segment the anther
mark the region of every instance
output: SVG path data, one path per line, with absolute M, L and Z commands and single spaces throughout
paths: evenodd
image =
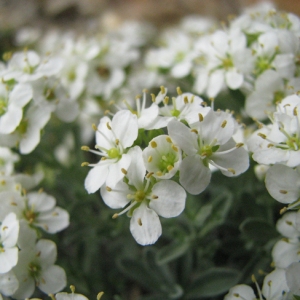
M 138 221 L 139 226 L 142 226 L 142 223 L 141 218 L 138 218 L 137 223 Z
M 116 219 L 118 216 L 118 214 L 116 212 L 112 217 L 112 219 Z
M 111 125 L 110 127 L 109 122 L 107 122 L 106 125 L 109 130 L 111 130 Z
M 204 118 L 203 115 L 200 113 L 198 115 L 200 123 L 201 122 L 205 119 Z
M 123 168 L 121 168 L 121 172 L 125 175 L 127 175 L 127 171 Z
M 147 161 L 150 163 L 152 160 L 152 156 L 149 156 Z
M 196 129 L 192 129 L 191 132 L 198 134 L 198 131 Z
M 297 111 L 297 107 L 294 107 L 293 111 L 293 115 L 296 116 L 298 115 Z
M 281 215 L 287 211 L 287 207 L 285 207 L 280 210 L 280 215 Z
M 269 143 L 267 146 L 267 148 L 271 148 L 274 147 L 274 144 Z
M 72 293 L 75 293 L 75 286 L 74 285 L 70 285 L 70 289 Z
M 99 130 L 98 129 L 96 125 L 94 124 L 92 124 L 92 129 L 95 131 Z
M 119 145 L 119 139 L 116 139 L 115 141 L 116 145 Z
M 257 135 L 264 139 L 266 139 L 267 138 L 265 134 L 259 133 Z
M 100 300 L 101 298 L 104 294 L 103 290 L 101 293 L 100 291 L 97 295 L 97 300 Z
M 101 161 L 103 161 L 107 159 L 107 158 L 103 156 L 101 159 Z
M 226 169 L 233 174 L 234 176 L 235 174 L 236 173 L 234 169 L 230 168 Z
M 224 120 L 221 125 L 222 128 L 226 128 L 225 127 L 227 123 L 227 120 Z
M 235 295 L 233 296 L 239 298 L 241 296 L 237 293 L 232 294 Z
M 164 104 L 167 105 L 169 101 L 169 97 L 167 96 L 166 96 L 163 101 Z
M 112 190 L 109 186 L 106 186 L 106 190 L 109 192 L 113 191 Z
M 151 141 L 150 144 L 152 148 L 156 148 L 157 147 L 157 143 L 155 141 Z
M 178 88 L 177 86 L 176 90 L 178 95 L 182 95 L 182 92 L 179 86 Z
M 85 151 L 89 151 L 91 149 L 87 146 L 83 146 L 82 145 L 81 150 Z
M 87 162 L 83 162 L 81 165 L 82 167 L 87 166 L 90 164 Z
M 110 110 L 105 110 L 104 115 L 107 115 L 111 113 Z
M 146 88 L 141 91 L 144 93 L 148 93 L 148 90 Z
M 152 195 L 152 199 L 158 199 L 158 196 L 156 195 Z
M 146 176 L 147 180 L 148 179 L 154 174 L 153 172 L 149 172 Z
M 172 165 L 168 165 L 167 168 L 168 171 L 171 171 L 174 167 Z
M 287 194 L 289 192 L 286 190 L 280 190 L 278 191 L 282 194 Z
M 184 98 L 184 103 L 187 104 L 189 103 L 188 98 L 186 95 Z
M 153 103 L 155 103 L 156 99 L 155 95 L 153 94 L 151 94 L 151 98 Z
M 173 143 L 172 148 L 175 152 L 178 152 L 178 149 Z
M 167 135 L 166 140 L 168 143 L 172 143 L 172 141 L 170 137 L 168 136 Z
M 270 282 L 269 280 L 267 284 L 271 287 L 272 283 L 271 279 Z
M 139 94 L 137 95 L 136 95 L 135 99 L 137 100 L 141 98 L 141 95 Z
M 166 91 L 164 86 L 160 86 L 161 92 L 163 94 L 165 94 Z
M 290 221 L 286 221 L 285 223 L 290 226 L 292 226 L 294 224 Z
M 237 148 L 243 147 L 244 144 L 242 143 L 237 143 L 236 145 L 236 149 Z
M 160 171 L 157 171 L 156 174 L 158 176 L 162 176 L 164 174 Z

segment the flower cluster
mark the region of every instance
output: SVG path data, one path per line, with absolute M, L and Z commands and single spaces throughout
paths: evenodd
M 172 98 L 172 104 L 168 103 L 167 89 L 162 86 L 158 96 L 152 95 L 152 105 L 146 109 L 146 91 L 144 91 L 142 105 L 137 97 L 137 111 L 132 108 L 119 110 L 111 119 L 106 116 L 100 119 L 98 127 L 94 126 L 96 133 L 95 151 L 84 145 L 81 150 L 86 150 L 101 156 L 100 161 L 94 164 L 82 163 L 91 167 L 85 181 L 85 188 L 91 194 L 99 189 L 104 202 L 113 209 L 124 208 L 122 212 L 113 216 L 116 217 L 126 212 L 131 217 L 130 226 L 130 231 L 137 242 L 142 245 L 153 244 L 160 237 L 162 230 L 158 216 L 168 218 L 178 216 L 185 208 L 186 191 L 192 194 L 198 194 L 205 190 L 211 180 L 211 166 L 218 169 L 226 176 L 236 176 L 247 170 L 249 163 L 248 154 L 241 143 L 236 143 L 232 137 L 239 126 L 229 111 L 214 111 L 213 107 L 208 107 L 201 98 L 190 93 L 184 93 L 177 87 L 178 96 Z M 168 134 L 156 134 L 154 129 L 166 129 Z

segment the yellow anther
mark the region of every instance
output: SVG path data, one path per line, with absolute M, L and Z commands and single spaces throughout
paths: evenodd
M 106 124 L 106 125 L 109 130 L 111 130 L 111 127 L 108 121 Z
M 136 95 L 135 99 L 137 100 L 141 98 L 141 95 L 139 94 L 137 95 Z
M 102 161 L 106 160 L 107 158 L 106 157 L 102 157 L 101 160 Z
M 156 195 L 152 195 L 152 199 L 158 199 L 158 196 Z
M 242 143 L 237 143 L 236 146 L 236 148 L 239 148 L 244 146 L 244 144 Z
M 107 115 L 111 113 L 110 110 L 105 110 L 104 113 L 104 115 Z
M 205 119 L 204 118 L 203 115 L 200 113 L 198 115 L 200 123 L 201 122 Z
M 6 181 L 5 180 L 1 180 L 1 185 L 6 185 Z
M 278 191 L 282 194 L 287 194 L 289 192 L 286 190 L 280 190 Z
M 137 222 L 139 226 L 142 226 L 142 222 L 141 218 L 138 218 Z
M 287 211 L 287 207 L 285 207 L 281 209 L 280 212 L 281 215 Z
M 119 139 L 116 139 L 115 141 L 116 145 L 119 145 Z
M 85 151 L 89 151 L 91 149 L 87 146 L 83 146 L 82 145 L 81 150 Z
M 169 101 L 169 97 L 167 96 L 166 96 L 163 101 L 164 104 L 167 105 Z
M 56 299 L 54 295 L 55 294 L 50 294 L 52 293 L 48 294 L 48 295 L 51 299 L 52 300 L 56 300 Z
M 233 174 L 235 175 L 235 173 L 236 173 L 234 169 L 230 168 L 226 169 Z
M 150 145 L 152 148 L 156 148 L 157 147 L 157 143 L 155 141 L 151 141 L 150 144 Z
M 264 139 L 266 139 L 267 138 L 265 134 L 259 133 L 257 135 Z
M 106 190 L 109 192 L 113 191 L 112 190 L 109 186 L 106 186 Z
M 96 125 L 94 124 L 92 124 L 92 129 L 95 131 L 99 130 L 98 129 Z
M 165 87 L 164 86 L 160 86 L 161 92 L 163 94 L 167 93 L 166 92 Z
M 5 230 L 8 229 L 8 228 L 9 227 L 5 226 L 1 229 Z
M 234 293 L 233 295 L 238 298 L 241 296 L 237 293 Z
M 75 293 L 75 286 L 74 285 L 70 285 L 70 289 L 72 293 Z
M 271 279 L 270 282 L 269 280 L 267 284 L 271 287 L 272 283 Z
M 152 103 L 153 101 L 155 104 L 156 98 L 154 94 L 153 94 L 151 94 Z
M 42 188 L 41 187 L 38 191 L 39 194 L 43 193 L 44 189 Z
M 172 148 L 175 152 L 178 152 L 178 149 L 173 143 Z
M 298 115 L 297 111 L 297 107 L 294 107 L 293 111 L 293 115 L 296 116 Z
M 254 274 L 252 274 L 251 279 L 253 283 L 257 282 Z
M 227 123 L 227 120 L 224 120 L 221 125 L 222 128 L 226 128 L 225 127 Z
M 148 90 L 146 88 L 141 91 L 144 93 L 148 93 Z
M 294 224 L 290 221 L 286 221 L 285 223 L 290 226 L 292 226 Z
M 157 171 L 156 174 L 158 176 L 163 176 L 163 173 L 161 171 Z
M 100 300 L 101 298 L 104 294 L 103 290 L 102 292 L 99 292 L 97 296 L 97 300 Z
M 170 137 L 168 136 L 167 135 L 166 140 L 168 143 L 172 143 L 172 141 Z
M 182 92 L 179 86 L 178 88 L 177 86 L 176 90 L 178 95 L 182 95 Z
M 186 95 L 184 98 L 184 103 L 187 104 L 189 103 L 188 98 Z
M 146 176 L 147 180 L 148 179 L 154 174 L 153 172 L 149 172 Z
M 196 129 L 192 129 L 191 132 L 198 134 L 198 131 Z
M 119 215 L 116 213 L 112 216 L 112 219 L 116 219 Z
M 167 168 L 168 171 L 171 171 L 174 167 L 172 165 L 168 165 Z
M 81 165 L 82 167 L 87 166 L 90 164 L 87 162 L 83 162 Z
M 269 143 L 267 146 L 267 148 L 271 148 L 274 147 L 274 144 Z
M 127 175 L 127 170 L 126 170 L 123 168 L 121 168 L 121 172 L 125 175 Z
M 193 103 L 194 101 L 194 97 L 196 96 L 192 95 L 191 97 L 191 101 L 189 102 Z
M 150 163 L 152 160 L 152 156 L 149 156 L 147 161 Z
M 15 206 L 17 206 L 17 203 L 15 202 L 10 202 L 10 205 Z
M 203 107 L 207 107 L 207 102 L 203 101 L 203 103 L 202 101 L 200 105 Z

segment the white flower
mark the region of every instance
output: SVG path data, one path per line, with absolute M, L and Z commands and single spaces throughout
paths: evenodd
M 136 139 L 138 134 L 138 124 L 136 115 L 127 110 L 123 110 L 116 113 L 111 121 L 108 117 L 103 117 L 100 121 L 96 134 L 96 147 L 99 151 L 88 150 L 102 156 L 102 159 L 96 164 L 88 164 L 94 168 L 90 170 L 85 180 L 85 187 L 89 194 L 98 190 L 106 182 L 107 186 L 114 187 L 125 175 L 123 170 L 127 170 L 131 161 L 130 156 L 126 152 L 126 148 L 130 147 Z
M 240 284 L 235 286 L 230 289 L 227 295 L 225 295 L 224 300 L 239 300 L 237 299 L 244 300 L 253 300 L 257 299 L 255 294 L 254 293 L 253 289 L 249 286 L 244 284 Z
M 206 117 L 200 116 L 201 120 L 191 125 L 192 129 L 173 119 L 168 125 L 168 131 L 170 136 L 173 141 L 185 154 L 180 166 L 180 182 L 187 191 L 192 194 L 199 194 L 206 188 L 210 181 L 211 175 L 209 164 L 219 169 L 225 176 L 236 176 L 246 171 L 249 165 L 249 160 L 247 151 L 242 147 L 242 144 L 236 144 L 232 138 L 235 128 L 235 123 L 230 113 L 217 111 L 210 110 Z
M 19 232 L 19 223 L 14 213 L 9 213 L 4 219 L 1 225 L 0 230 L 0 274 L 7 273 L 17 264 L 18 260 L 18 247 L 16 246 L 18 238 Z
M 47 294 L 51 293 L 55 293 L 63 289 L 66 284 L 66 275 L 64 270 L 60 267 L 54 264 L 56 260 L 57 253 L 56 244 L 49 240 L 42 239 L 37 242 L 34 248 L 30 248 L 22 249 L 19 254 L 19 262 L 15 268 L 13 269 L 19 281 L 19 288 L 12 296 L 13 298 L 22 299 L 30 297 L 33 293 L 36 285 L 41 291 Z
M 172 142 L 171 138 L 166 135 L 160 135 L 150 141 L 149 146 L 143 150 L 143 155 L 144 163 L 146 167 L 147 171 L 153 173 L 153 176 L 159 179 L 169 179 L 175 175 L 179 168 L 181 161 L 181 152 Z
M 18 161 L 19 160 L 19 156 L 14 153 L 8 148 L 4 147 L 0 147 L 0 174 L 7 175 L 11 175 L 14 169 L 14 163 Z
M 162 180 L 158 182 L 152 181 L 149 176 L 145 178 L 146 169 L 143 163 L 142 150 L 137 146 L 129 150 L 128 155 L 132 156 L 132 162 L 127 172 L 125 180 L 116 184 L 115 189 L 108 186 L 101 187 L 101 194 L 105 203 L 112 208 L 122 208 L 129 204 L 121 213 L 115 215 L 115 217 L 128 211 L 131 217 L 130 226 L 130 231 L 137 242 L 142 245 L 147 245 L 155 243 L 161 234 L 162 230 L 161 225 L 159 220 L 159 216 L 169 218 L 178 216 L 183 210 L 185 206 L 185 202 L 186 194 L 183 188 L 175 182 L 168 180 Z
M 33 95 L 32 88 L 27 84 L 16 84 L 10 92 L 9 86 L 0 82 L 0 133 L 4 134 L 8 134 L 13 132 L 21 122 L 23 114 L 23 107 L 31 100 Z
M 287 284 L 289 288 L 291 293 L 294 295 L 300 296 L 300 279 L 299 275 L 300 271 L 300 263 L 298 262 L 294 262 L 296 263 L 292 263 L 286 270 L 286 278 Z

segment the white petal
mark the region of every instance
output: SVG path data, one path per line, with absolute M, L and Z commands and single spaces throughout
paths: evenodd
M 142 153 L 143 153 L 140 147 L 136 146 L 135 146 L 128 151 L 128 155 L 130 155 L 131 159 L 131 163 L 128 169 L 128 172 L 127 177 L 129 180 L 129 184 L 133 185 L 135 188 L 139 189 L 143 189 L 143 185 L 144 177 L 146 172 L 146 168 L 144 164 Z
M 44 293 L 49 294 L 55 293 L 62 290 L 66 285 L 66 275 L 64 269 L 58 266 L 54 265 L 48 268 L 42 272 L 40 281 L 38 286 L 40 290 L 42 290 Z
M 5 248 L 4 251 L 0 251 L 0 275 L 9 271 L 17 264 L 18 260 L 18 252 L 19 252 L 17 247 L 13 247 L 15 248 Z
M 36 247 L 36 253 L 39 253 L 38 259 L 39 258 L 42 269 L 45 269 L 52 265 L 53 265 L 56 260 L 57 254 L 57 249 L 56 245 L 53 241 L 44 239 L 41 239 L 37 242 Z
M 290 291 L 293 295 L 297 295 L 300 296 L 300 275 L 299 277 L 300 271 L 300 263 L 298 262 L 294 262 L 296 263 L 292 263 L 286 270 L 286 278 L 287 284 L 290 290 Z
M 15 247 L 18 239 L 19 231 L 19 221 L 18 221 L 15 213 L 9 213 L 4 219 L 1 226 L 0 237 L 0 242 L 4 247 L 5 248 Z
M 126 154 L 123 154 L 121 159 L 118 161 L 109 165 L 109 170 L 106 181 L 106 185 L 112 188 L 116 186 L 115 185 L 126 175 L 122 172 L 122 168 L 123 169 L 127 171 L 131 162 L 131 158 L 130 155 Z
M 288 293 L 289 289 L 286 282 L 285 271 L 285 270 L 280 269 L 276 269 L 267 275 L 264 279 L 262 290 L 262 294 L 268 299 L 276 299 L 281 300 L 279 299 L 284 299 L 284 295 Z
M 130 229 L 131 233 L 136 241 L 141 245 L 149 245 L 155 243 L 161 234 L 162 230 L 161 224 L 158 215 L 153 210 L 148 208 L 145 203 L 141 203 L 139 207 L 134 210 L 130 223 Z
M 232 70 L 233 71 L 227 71 L 225 75 L 226 82 L 229 88 L 236 90 L 236 89 L 240 88 L 243 83 L 244 79 L 244 76 L 240 73 L 236 71 Z
M 29 205 L 34 207 L 34 210 L 38 212 L 45 212 L 51 210 L 55 207 L 56 202 L 55 198 L 51 196 L 46 194 L 47 193 L 32 192 L 27 195 L 29 200 Z
M 59 232 L 69 226 L 69 213 L 65 210 L 59 207 L 55 207 L 51 212 L 44 215 L 45 214 L 40 214 L 37 219 L 35 225 L 40 227 L 44 229 L 46 232 L 53 233 Z
M 183 187 L 190 193 L 194 195 L 201 193 L 207 187 L 210 182 L 211 176 L 211 172 L 209 168 L 204 166 L 204 165 L 199 155 L 194 156 L 189 156 L 184 158 L 180 166 L 180 182 Z
M 85 180 L 85 189 L 86 189 L 88 193 L 93 193 L 100 189 L 106 180 L 108 174 L 109 168 L 109 164 L 106 163 L 104 164 L 100 162 L 97 166 L 93 167 L 89 172 Z
M 152 189 L 152 194 L 159 197 L 150 201 L 149 207 L 156 211 L 157 214 L 161 216 L 166 218 L 175 217 L 179 215 L 183 211 L 185 207 L 185 203 L 186 195 L 185 191 L 180 185 L 173 181 L 167 180 L 162 180 L 154 185 Z
M 55 299 L 58 300 L 89 300 L 88 298 L 81 294 L 73 293 L 69 293 L 71 294 L 62 292 L 61 293 L 57 293 L 55 296 Z
M 10 94 L 10 101 L 15 105 L 20 107 L 21 108 L 23 107 L 32 99 L 33 95 L 32 87 L 30 85 L 26 84 L 17 84 L 14 88 Z
M 9 105 L 8 109 L 6 113 L 0 117 L 0 133 L 4 134 L 8 134 L 13 132 L 21 122 L 23 113 L 22 108 L 19 107 L 14 105 Z
M 116 186 L 110 191 L 108 191 L 104 185 L 101 188 L 101 195 L 103 200 L 106 205 L 114 209 L 122 208 L 131 201 L 127 199 L 127 195 L 130 194 L 130 191 L 127 184 L 122 181 L 121 181 L 116 184 Z
M 228 294 L 226 296 L 225 294 L 224 300 L 252 300 L 256 299 L 256 297 L 253 290 L 250 286 L 244 284 L 240 284 L 235 286 L 230 289 Z
M 274 165 L 267 171 L 266 178 L 265 183 L 266 181 L 266 187 L 271 196 L 281 203 L 290 203 L 298 199 L 300 195 L 300 191 L 299 186 L 300 177 L 297 171 L 284 165 Z
M 217 95 L 223 87 L 224 83 L 224 71 L 222 70 L 218 70 L 220 71 L 214 71 L 210 76 L 208 80 L 207 93 L 207 94 L 209 97 L 213 97 L 217 96 Z
M 6 296 L 11 296 L 17 289 L 19 284 L 17 279 L 13 272 L 11 271 L 9 272 L 4 274 L 0 274 L 0 293 L 2 293 Z
M 112 128 L 116 136 L 120 141 L 123 147 L 126 148 L 131 146 L 136 139 L 138 134 L 138 125 L 137 116 L 133 114 L 128 110 L 122 110 L 118 112 L 117 112 L 113 118 L 112 123 Z

